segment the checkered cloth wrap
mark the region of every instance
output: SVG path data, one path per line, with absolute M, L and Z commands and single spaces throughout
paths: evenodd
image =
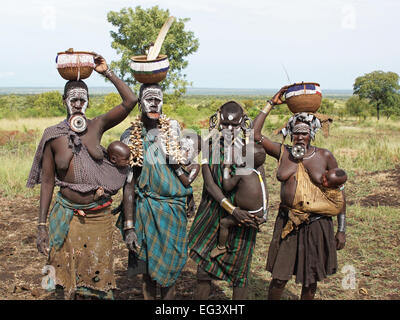
M 43 154 L 46 143 L 61 136 L 67 136 L 70 150 L 71 148 L 74 155 L 73 167 L 75 183 L 69 183 L 58 179 L 57 174 L 55 178 L 55 185 L 62 187 L 66 187 L 76 192 L 85 193 L 97 190 L 100 186 L 104 188 L 105 196 L 115 195 L 123 186 L 126 179 L 127 169 L 120 169 L 115 167 L 106 157 L 106 150 L 101 146 L 104 156 L 104 160 L 94 160 L 90 155 L 85 145 L 81 141 L 79 135 L 70 129 L 68 122 L 65 120 L 60 123 L 52 127 L 46 128 L 37 149 L 27 183 L 27 187 L 33 188 L 35 184 L 41 184 L 42 160 Z
M 150 277 L 155 280 L 163 287 L 168 287 L 174 284 L 187 261 L 187 236 L 186 197 L 192 193 L 192 187 L 185 188 L 178 178 L 173 169 L 163 161 L 162 153 L 159 145 L 155 142 L 155 137 L 147 133 L 144 127 L 142 133 L 144 153 L 144 163 L 135 188 L 136 200 L 136 232 L 141 249 L 139 253 L 139 259 L 146 261 Z
M 247 285 L 248 275 L 251 264 L 253 249 L 255 245 L 257 232 L 254 228 L 241 227 L 237 226 L 230 228 L 227 252 L 212 259 L 210 257 L 210 251 L 216 247 L 218 239 L 220 220 L 229 214 L 214 200 L 203 185 L 202 198 L 197 212 L 189 233 L 189 239 L 190 257 L 206 271 L 219 279 L 233 283 L 234 286 L 242 287 Z M 222 165 L 223 161 L 223 144 L 210 146 L 211 154 L 209 160 L 209 164 L 214 181 L 222 191 L 223 171 Z M 235 193 L 235 189 L 229 194 L 224 195 L 233 203 Z M 212 161 L 217 151 L 220 158 L 219 165 Z
M 59 191 L 56 196 L 55 203 L 49 215 L 49 245 L 50 251 L 53 247 L 57 250 L 61 248 L 68 234 L 69 228 L 70 223 L 74 213 L 74 209 L 81 210 L 85 210 L 94 208 L 98 206 L 102 205 L 111 199 L 102 199 L 96 202 L 84 205 L 72 203 L 63 197 Z

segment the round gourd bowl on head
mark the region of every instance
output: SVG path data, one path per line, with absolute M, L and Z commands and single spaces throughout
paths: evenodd
M 73 51 L 73 49 L 66 50 L 68 51 L 58 53 L 56 59 L 56 66 L 59 73 L 65 80 L 79 80 L 88 78 L 91 74 L 95 66 L 94 58 L 95 54 L 91 52 L 81 51 Z
M 321 104 L 322 98 L 322 94 L 319 83 L 309 82 L 302 82 L 300 83 L 296 83 L 288 87 L 287 91 L 285 93 L 285 101 L 288 106 L 289 110 L 294 113 L 303 112 L 309 112 L 313 113 L 317 111 Z
M 157 83 L 165 79 L 169 68 L 169 63 L 167 55 L 159 55 L 156 59 L 152 60 L 147 60 L 147 55 L 141 55 L 139 56 L 135 56 L 131 58 L 130 66 L 133 72 L 133 75 L 136 80 L 141 83 L 148 84 Z

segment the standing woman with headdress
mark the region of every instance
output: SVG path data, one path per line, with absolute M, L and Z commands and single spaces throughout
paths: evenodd
M 279 299 L 288 280 L 295 274 L 297 283 L 302 283 L 301 299 L 314 299 L 318 282 L 337 271 L 337 251 L 345 246 L 345 216 L 346 208 L 343 188 L 327 188 L 323 186 L 323 179 L 327 171 L 338 167 L 336 160 L 330 151 L 310 145 L 317 130 L 321 127 L 320 122 L 314 114 L 302 112 L 293 115 L 282 132 L 284 136 L 290 135 L 292 142 L 292 146 L 274 142 L 261 134 L 264 121 L 274 105 L 278 105 L 284 103 L 281 99 L 287 89 L 286 85 L 270 100 L 254 121 L 254 140 L 263 146 L 267 153 L 278 160 L 277 178 L 281 183 L 281 201 L 268 254 L 267 265 L 267 270 L 272 273 L 272 280 L 269 287 L 268 299 Z M 338 216 L 338 226 L 336 236 L 334 230 L 332 216 Z

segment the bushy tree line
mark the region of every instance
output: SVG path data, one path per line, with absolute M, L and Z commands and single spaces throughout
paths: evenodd
M 61 93 L 57 91 L 52 91 L 39 94 L 27 95 L 0 95 L 0 118 L 36 118 L 51 117 L 66 116 L 66 107 L 64 106 Z M 89 118 L 93 118 L 110 110 L 122 102 L 122 101 L 118 93 L 112 93 L 105 95 L 96 95 L 90 96 L 89 103 L 89 107 L 86 114 Z
M 166 96 L 164 103 L 164 111 L 168 116 L 182 118 L 188 118 L 192 124 L 210 116 L 217 111 L 222 104 L 232 99 L 238 101 L 243 107 L 250 118 L 254 119 L 270 97 L 240 97 L 218 96 L 198 96 L 194 97 L 188 96 L 184 98 L 177 99 L 173 96 Z M 53 117 L 66 115 L 66 109 L 63 103 L 61 94 L 57 91 L 52 91 L 34 95 L 0 95 L 0 118 Z M 376 105 L 366 98 L 362 98 L 358 95 L 354 95 L 346 99 L 344 98 L 323 98 L 320 109 L 317 111 L 323 114 L 342 117 L 353 116 L 363 119 L 377 115 Z M 91 95 L 89 101 L 89 107 L 86 113 L 88 118 L 93 118 L 110 110 L 122 101 L 118 93 L 112 93 L 105 95 Z M 400 100 L 395 96 L 389 105 L 381 109 L 380 113 L 387 118 L 392 118 L 396 119 L 400 117 Z M 281 105 L 272 110 L 271 114 L 285 117 L 291 114 L 286 105 Z

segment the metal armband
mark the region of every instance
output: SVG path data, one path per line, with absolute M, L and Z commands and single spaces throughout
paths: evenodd
M 223 169 L 223 179 L 229 179 L 230 177 L 230 169 L 226 167 L 226 168 Z
M 229 214 L 233 214 L 233 210 L 234 211 L 236 207 L 232 205 L 228 199 L 227 198 L 223 198 L 220 204 L 222 208 L 228 212 Z
M 274 105 L 271 100 L 268 100 L 266 105 L 261 111 L 262 113 L 267 114 L 273 109 L 274 109 Z
M 129 220 L 125 221 L 123 230 L 135 229 L 134 224 L 132 220 Z
M 346 231 L 346 215 L 343 213 L 342 213 L 337 216 L 338 222 L 338 227 L 337 231 L 340 232 L 341 232 L 345 233 Z
M 184 173 L 181 167 L 179 167 L 179 168 L 175 170 L 175 171 L 177 175 L 178 176 L 183 175 L 181 174 L 185 174 Z

